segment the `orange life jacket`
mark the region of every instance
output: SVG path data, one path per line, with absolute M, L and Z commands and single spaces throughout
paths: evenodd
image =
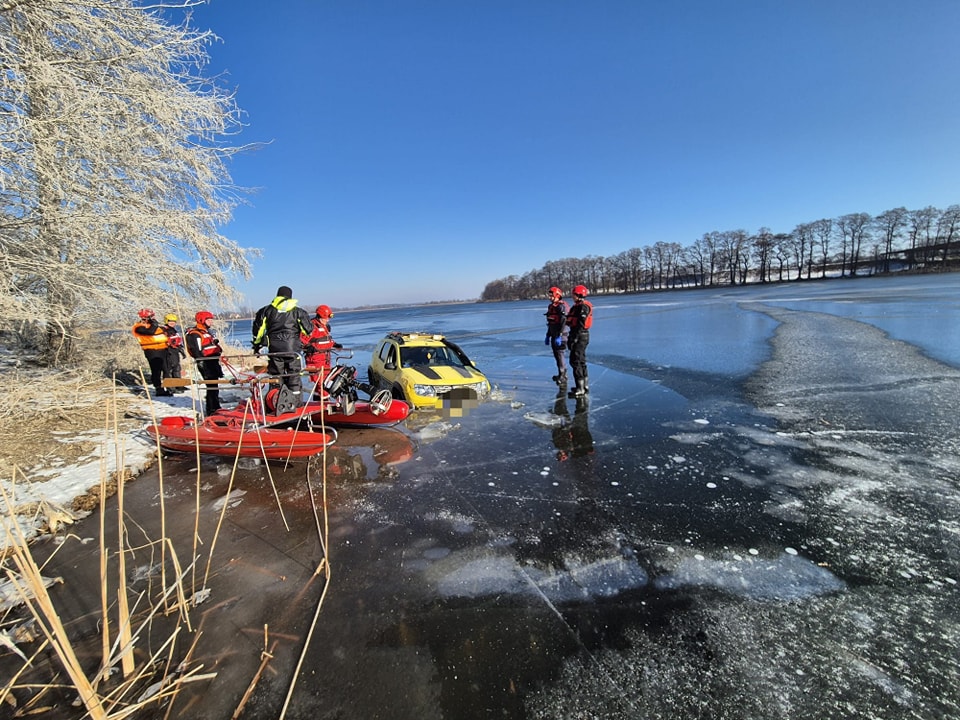
M 580 306 L 576 303 L 572 306 L 567 316 L 567 324 L 573 331 L 581 329 L 588 330 L 592 327 L 593 315 L 593 305 L 588 301 L 584 300 L 579 305 L 588 308 L 585 314 Z
M 132 329 L 132 333 L 139 343 L 142 350 L 162 350 L 166 348 L 168 343 L 167 335 L 158 324 L 153 334 L 144 333 L 138 332 L 137 328 L 150 329 L 151 323 L 143 321 L 136 322 Z
M 213 334 L 205 327 L 194 326 L 189 329 L 186 334 L 191 338 L 197 338 L 192 343 L 188 341 L 187 346 L 187 350 L 191 357 L 211 357 L 221 355 L 222 351 Z M 195 354 L 199 348 L 200 355 Z

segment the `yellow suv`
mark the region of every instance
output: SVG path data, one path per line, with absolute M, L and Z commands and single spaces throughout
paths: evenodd
M 377 344 L 368 371 L 368 382 L 377 389 L 389 389 L 394 398 L 405 400 L 413 408 L 448 409 L 452 415 L 463 415 L 462 410 L 476 405 L 479 399 L 489 394 L 490 384 L 484 375 L 455 343 L 438 334 L 393 332 L 389 334 Z

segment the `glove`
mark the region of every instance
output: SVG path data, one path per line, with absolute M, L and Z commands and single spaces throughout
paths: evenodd
M 180 355 L 182 358 L 186 358 L 187 354 L 186 351 L 182 348 L 180 348 L 179 351 Z
M 343 345 L 339 343 L 334 343 L 333 347 L 336 349 L 342 349 L 343 347 Z
M 562 336 L 557 336 L 554 340 L 554 344 L 557 348 L 562 350 L 566 348 L 566 344 Z
M 549 332 L 545 337 L 545 339 L 544 344 L 548 346 L 550 345 L 550 337 Z
M 253 343 L 252 345 L 253 353 L 258 356 L 260 352 L 262 347 L 261 345 L 257 343 Z
M 217 346 L 221 345 L 220 344 L 220 340 L 218 338 L 214 338 L 213 340 L 213 344 Z

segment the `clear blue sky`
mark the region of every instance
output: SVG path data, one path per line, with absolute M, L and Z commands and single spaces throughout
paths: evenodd
M 239 285 L 254 308 L 271 300 L 278 285 L 289 284 L 306 307 L 321 302 L 337 307 L 477 298 L 488 281 L 538 268 L 551 259 L 613 254 L 662 241 L 690 245 L 707 231 L 732 229 L 790 231 L 799 223 L 858 211 L 876 214 L 896 206 L 943 208 L 960 201 L 960 3 L 956 0 L 469 0 L 215 0 L 195 10 L 194 25 L 218 34 L 207 73 L 225 71 L 247 126 L 238 141 L 271 143 L 231 162 L 235 183 L 257 189 L 223 232 L 244 246 L 263 248 L 251 282 Z

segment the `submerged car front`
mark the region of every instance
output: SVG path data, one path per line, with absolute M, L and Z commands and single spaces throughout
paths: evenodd
M 472 393 L 474 400 L 488 396 L 490 389 L 489 382 L 481 372 L 472 366 L 430 365 L 413 365 L 404 368 L 401 378 L 404 392 L 409 402 L 419 408 L 441 408 L 449 405 L 457 400 L 469 399 L 465 391 Z

